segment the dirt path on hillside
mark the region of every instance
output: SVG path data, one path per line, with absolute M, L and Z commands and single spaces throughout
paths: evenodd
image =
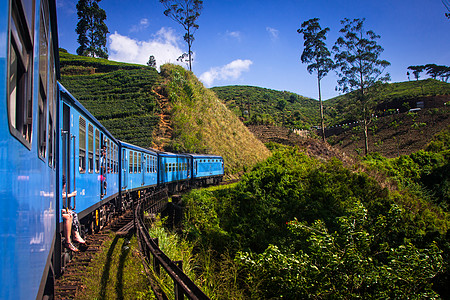
M 160 120 L 157 128 L 153 134 L 153 143 L 152 148 L 162 151 L 164 151 L 164 147 L 170 143 L 172 136 L 173 130 L 171 120 L 171 109 L 170 102 L 163 87 L 161 86 L 157 86 L 152 89 L 152 92 L 156 95 L 156 99 L 161 111 L 159 115 Z

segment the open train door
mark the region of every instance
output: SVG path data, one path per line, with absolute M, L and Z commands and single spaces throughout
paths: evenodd
M 71 113 L 70 108 L 67 104 L 63 104 L 63 127 L 61 131 L 62 151 L 61 150 L 62 158 L 62 173 L 63 181 L 65 181 L 65 192 L 68 193 L 76 189 L 75 176 L 75 141 L 76 137 L 72 134 L 70 129 L 71 121 Z M 69 198 L 63 198 L 61 209 L 71 208 L 76 209 L 76 196 Z M 62 181 L 61 185 L 62 189 L 64 189 Z

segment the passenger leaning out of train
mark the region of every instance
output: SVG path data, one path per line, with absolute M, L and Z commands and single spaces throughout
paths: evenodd
M 64 246 L 72 251 L 76 252 L 79 251 L 72 243 L 72 236 L 74 241 L 81 244 L 85 244 L 85 242 L 82 238 L 79 232 L 80 228 L 78 217 L 75 211 L 69 208 L 70 206 L 70 201 L 67 201 L 67 207 L 62 210 L 62 214 L 64 225 L 64 231 L 65 241 Z M 66 189 L 66 180 L 63 174 L 63 190 L 62 195 L 63 199 L 69 199 L 74 196 L 78 193 L 76 191 L 70 192 L 72 193 L 67 194 Z

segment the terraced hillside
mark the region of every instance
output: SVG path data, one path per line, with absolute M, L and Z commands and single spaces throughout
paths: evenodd
M 143 147 L 150 147 L 152 143 L 153 131 L 159 120 L 157 113 L 159 109 L 152 88 L 159 83 L 159 75 L 154 68 L 136 65 L 113 63 L 99 59 L 84 59 L 77 56 L 62 52 L 61 59 L 62 84 L 117 138 Z
M 280 126 L 300 128 L 306 129 L 319 123 L 319 102 L 313 99 L 307 98 L 288 91 L 280 91 L 252 86 L 225 86 L 221 87 L 215 87 L 211 89 L 215 92 L 220 99 L 225 103 L 227 107 L 243 120 L 247 124 L 275 124 Z

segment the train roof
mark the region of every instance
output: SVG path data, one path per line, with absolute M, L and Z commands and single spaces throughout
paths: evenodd
M 181 156 L 186 157 L 184 156 L 189 156 L 189 154 L 182 153 L 178 153 L 164 152 L 161 151 L 157 153 L 162 156 Z
M 210 158 L 217 159 L 222 159 L 224 158 L 218 155 L 202 154 L 187 154 L 189 155 L 196 159 Z
M 114 142 L 118 144 L 119 142 L 98 120 L 73 96 L 60 82 L 59 82 L 58 81 L 58 85 L 60 92 L 66 94 L 74 107 L 80 110 L 83 114 L 85 116 L 89 119 L 91 123 L 95 124 L 99 129 L 108 135 L 109 139 L 113 140 Z
M 157 150 L 144 148 L 119 140 L 119 143 L 125 147 L 131 149 L 138 151 L 146 152 L 151 154 L 155 154 L 155 156 L 158 152 Z

